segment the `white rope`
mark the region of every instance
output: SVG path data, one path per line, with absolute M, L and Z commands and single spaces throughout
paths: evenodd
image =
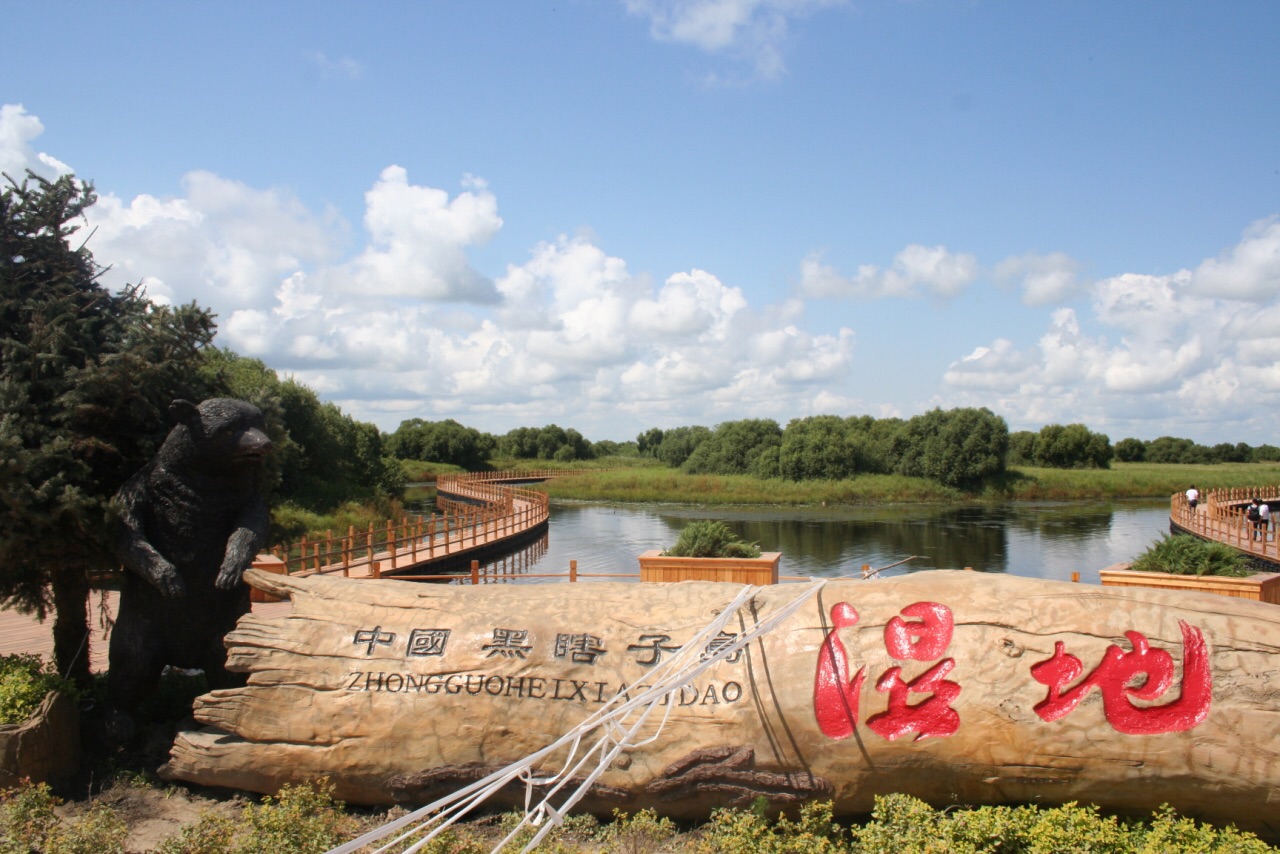
M 409 829 L 372 853 L 385 852 L 424 831 L 431 830 L 403 853 L 417 852 L 455 821 L 519 777 L 526 784 L 526 806 L 524 819 L 492 850 L 497 853 L 525 827 L 543 825 L 523 850 L 530 851 L 553 829 L 611 765 L 620 753 L 650 744 L 660 736 L 675 704 L 669 699 L 713 665 L 733 655 L 780 624 L 825 586 L 828 580 L 815 580 L 796 598 L 709 655 L 702 653 L 709 639 L 717 637 L 729 620 L 762 589 L 758 587 L 744 587 L 734 600 L 675 654 L 658 665 L 650 675 L 651 687 L 633 697 L 631 688 L 607 701 L 604 706 L 553 743 L 461 789 L 331 850 L 330 854 L 349 854 L 413 824 Z M 535 782 L 552 787 L 535 807 L 529 808 L 534 781 L 532 769 L 556 751 L 568 747 L 568 755 L 559 773 Z M 596 765 L 557 808 L 551 801 L 597 753 Z M 636 742 L 638 733 L 666 697 L 666 711 L 652 736 Z M 575 761 L 584 737 L 598 730 L 591 746 Z M 697 653 L 700 659 L 691 665 L 685 661 Z

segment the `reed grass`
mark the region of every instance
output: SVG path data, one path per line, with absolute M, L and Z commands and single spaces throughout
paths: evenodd
M 668 467 L 587 472 L 559 477 L 540 486 L 554 498 L 599 501 L 653 503 L 670 502 L 712 505 L 760 504 L 783 505 L 844 505 L 957 501 L 963 499 L 963 494 L 926 479 L 886 475 L 866 475 L 847 480 L 794 482 L 777 479 L 761 479 L 743 475 L 690 475 Z
M 1280 463 L 1247 463 L 1204 465 L 1117 463 L 1107 470 L 1071 470 L 1025 467 L 1010 470 L 1003 480 L 977 493 L 963 493 L 926 479 L 887 475 L 865 475 L 838 481 L 789 481 L 741 476 L 691 475 L 666 467 L 624 468 L 584 472 L 551 480 L 543 486 L 553 498 L 595 501 L 653 503 L 670 502 L 714 505 L 753 504 L 788 505 L 849 505 L 915 503 L 954 503 L 968 501 L 1102 500 L 1149 498 L 1166 499 L 1194 483 L 1202 490 L 1280 484 Z

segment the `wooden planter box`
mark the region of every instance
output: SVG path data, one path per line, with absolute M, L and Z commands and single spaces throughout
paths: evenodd
M 252 568 L 276 574 L 287 574 L 286 564 L 281 559 L 269 554 L 258 554 L 252 563 Z M 250 597 L 251 602 L 264 603 L 281 601 L 279 597 L 268 594 L 255 588 L 251 588 Z
M 663 556 L 661 550 L 649 550 L 639 556 L 641 582 L 674 582 L 690 580 L 734 582 L 759 586 L 778 583 L 778 570 L 781 552 L 765 552 L 758 558 L 699 558 Z
M 36 782 L 45 782 L 70 777 L 77 770 L 80 757 L 80 739 L 79 710 L 75 702 L 66 694 L 54 691 L 50 693 L 28 720 L 20 724 L 0 725 L 0 788 L 17 786 L 24 777 Z
M 1206 576 L 1188 576 L 1151 572 L 1140 572 L 1128 570 L 1129 563 L 1121 563 L 1100 571 L 1101 584 L 1105 586 L 1126 587 L 1142 587 L 1208 593 L 1280 605 L 1280 573 L 1258 573 L 1246 578 Z

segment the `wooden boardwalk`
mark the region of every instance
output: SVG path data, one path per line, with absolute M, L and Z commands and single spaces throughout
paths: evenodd
M 360 531 L 350 528 L 344 536 L 327 532 L 324 536 L 274 547 L 271 552 L 278 562 L 272 570 L 289 574 L 335 574 L 356 578 L 401 577 L 446 564 L 455 565 L 473 555 L 484 554 L 505 543 L 523 540 L 546 526 L 550 514 L 547 494 L 510 484 L 544 480 L 566 473 L 552 469 L 527 472 L 478 473 L 442 476 L 437 482 L 437 502 L 443 513 L 409 518 Z
M 1244 515 L 1251 498 L 1256 497 L 1280 510 L 1280 487 L 1251 487 L 1206 491 L 1196 508 L 1191 507 L 1184 493 L 1174 494 L 1171 498 L 1170 522 L 1172 530 L 1186 532 L 1202 538 L 1226 544 L 1254 558 L 1280 566 L 1280 539 L 1275 526 L 1269 523 L 1256 528 Z

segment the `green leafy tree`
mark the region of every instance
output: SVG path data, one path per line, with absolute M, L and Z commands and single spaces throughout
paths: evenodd
M 354 420 L 334 404 L 322 402 L 313 390 L 291 378 L 283 380 L 261 360 L 244 357 L 224 349 L 210 348 L 206 353 L 204 372 L 231 396 L 252 402 L 265 412 L 268 434 L 275 445 L 264 472 L 264 485 L 273 491 L 275 500 L 318 512 L 326 512 L 347 501 L 366 501 L 397 495 L 402 487 L 399 465 L 384 448 L 382 435 L 375 425 Z
M 851 444 L 856 447 L 865 471 L 871 473 L 891 473 L 894 469 L 895 463 L 894 448 L 897 437 L 904 428 L 906 422 L 899 418 L 875 419 L 868 415 L 848 418 Z
M 779 463 L 778 452 L 782 439 L 782 430 L 775 420 L 767 419 L 746 419 L 719 424 L 709 438 L 699 444 L 682 466 L 686 472 L 696 474 L 750 474 L 759 477 L 777 477 Z
M 779 465 L 781 476 L 789 480 L 801 481 L 815 479 L 837 480 L 849 477 L 867 468 L 863 457 L 863 452 L 846 420 L 834 415 L 823 415 L 791 420 L 784 431 L 779 451 Z
M 1241 443 L 1234 444 L 1228 443 L 1217 443 L 1211 449 L 1214 459 L 1221 463 L 1235 463 L 1248 462 L 1251 458 L 1251 449 L 1247 444 Z
M 592 453 L 595 458 L 617 457 L 641 457 L 637 442 L 630 441 L 626 442 L 619 442 L 612 440 L 598 440 L 591 443 Z
M 1116 460 L 1123 462 L 1140 462 L 1145 459 L 1146 451 L 1146 443 L 1139 439 L 1133 438 L 1125 438 L 1116 443 L 1114 449 Z
M 638 435 L 636 442 L 639 454 L 643 456 L 656 457 L 658 448 L 661 444 L 665 433 L 661 429 L 654 427 Z
M 19 184 L 8 176 L 0 197 L 0 505 L 5 517 L 0 529 L 0 601 L 43 618 L 54 613 L 54 658 L 61 672 L 83 683 L 88 677 L 88 612 L 89 572 L 115 569 L 113 516 L 110 501 L 119 486 L 148 460 L 169 430 L 167 407 L 176 398 L 201 399 L 221 391 L 198 370 L 214 332 L 213 316 L 193 304 L 174 308 L 152 304 L 137 287 L 113 294 L 97 282 L 102 271 L 85 246 L 72 244 L 85 210 L 97 200 L 92 186 L 67 175 L 52 182 L 31 174 Z
M 538 454 L 538 428 L 520 427 L 512 430 L 497 439 L 497 453 L 505 458 L 516 459 L 536 459 Z
M 383 454 L 381 434 L 375 425 L 357 421 L 344 413 L 335 404 L 321 401 L 313 390 L 291 379 L 280 381 L 278 391 L 284 416 L 284 426 L 297 452 L 284 468 L 278 496 L 308 509 L 326 511 L 352 500 L 360 501 L 397 494 L 402 487 L 398 465 Z
M 1269 462 L 1280 461 L 1280 447 L 1268 444 L 1263 444 L 1252 449 L 1251 459 L 1256 462 Z
M 567 430 L 552 424 L 539 428 L 518 427 L 497 439 L 496 450 L 501 456 L 516 459 L 554 460 L 564 462 L 580 459 L 591 459 L 594 455 L 590 442 L 577 431 L 571 428 Z
M 1190 461 L 1195 443 L 1189 439 L 1167 436 L 1163 436 L 1146 443 L 1145 461 L 1153 463 L 1185 463 Z
M 1036 465 L 1049 468 L 1109 468 L 1113 453 L 1108 436 L 1090 431 L 1085 425 L 1076 423 L 1067 425 L 1051 424 L 1042 428 L 1034 444 L 1033 459 Z
M 654 453 L 655 456 L 669 467 L 678 468 L 691 456 L 698 446 L 711 437 L 712 431 L 704 426 L 684 426 L 665 431 Z
M 489 458 L 496 448 L 497 441 L 492 435 L 467 427 L 452 419 L 439 422 L 431 422 L 416 418 L 404 421 L 387 440 L 385 448 L 390 455 L 399 459 L 452 464 L 470 471 L 479 471 L 487 468 Z
M 895 442 L 896 472 L 902 475 L 928 478 L 950 487 L 969 490 L 980 488 L 985 482 L 1005 473 L 1009 438 L 1007 426 L 1003 419 L 984 408 L 961 408 L 947 411 L 936 409 L 911 418 L 899 433 Z
M 1035 465 L 1035 456 L 1038 434 L 1031 431 L 1017 431 L 1010 434 L 1009 441 L 1009 448 L 1007 460 L 1007 465 Z

